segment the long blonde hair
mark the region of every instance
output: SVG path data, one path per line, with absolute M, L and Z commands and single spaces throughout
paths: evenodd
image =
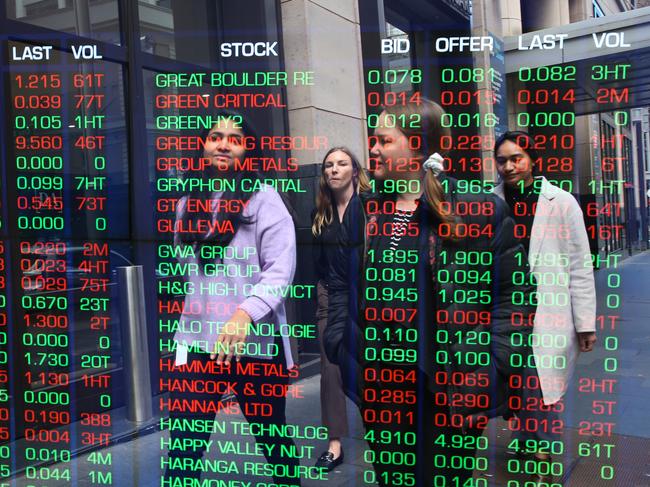
M 443 156 L 447 153 L 442 148 L 441 138 L 446 137 L 451 137 L 451 129 L 442 125 L 442 118 L 445 112 L 441 106 L 429 99 L 420 96 L 419 103 L 409 102 L 403 105 L 396 105 L 388 107 L 384 107 L 384 111 L 389 114 L 394 115 L 396 120 L 406 120 L 410 122 L 397 127 L 411 142 L 412 137 L 420 141 L 415 152 L 423 158 L 422 162 L 426 161 L 431 154 L 437 152 Z M 448 224 L 450 228 L 449 238 L 455 240 L 457 233 L 456 226 L 459 222 L 452 211 L 443 208 L 450 208 L 450 205 L 445 205 L 445 191 L 437 176 L 430 170 L 426 170 L 423 186 L 425 199 L 442 224 Z M 420 123 L 411 123 L 417 119 Z M 411 98 L 407 96 L 407 100 Z
M 312 226 L 312 235 L 319 236 L 322 232 L 323 228 L 331 224 L 333 220 L 335 203 L 333 194 L 327 182 L 325 175 L 325 162 L 328 156 L 334 152 L 341 151 L 350 157 L 353 170 L 353 184 L 355 191 L 364 192 L 370 191 L 371 187 L 369 179 L 366 173 L 361 166 L 358 160 L 347 147 L 339 146 L 330 149 L 324 156 L 321 166 L 321 174 L 319 180 L 319 188 L 316 200 L 316 214 Z

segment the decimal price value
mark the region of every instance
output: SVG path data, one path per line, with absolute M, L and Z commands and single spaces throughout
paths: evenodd
M 414 384 L 416 381 L 416 374 L 415 370 L 405 370 L 398 368 L 378 368 L 368 367 L 364 369 L 364 380 L 368 382 L 377 382 L 388 383 L 388 382 L 396 384 L 403 383 L 409 383 Z
M 489 90 L 478 90 L 474 91 L 466 90 L 455 91 L 449 90 L 445 90 L 441 92 L 441 106 L 459 106 L 482 105 L 494 105 L 497 101 L 496 92 Z
M 421 104 L 421 94 L 418 92 L 411 93 L 403 92 L 395 93 L 397 92 L 388 91 L 383 93 L 372 91 L 367 94 L 367 104 L 371 107 L 381 107 L 404 106 L 408 104 L 414 104 L 418 106 Z
M 368 168 L 371 172 L 376 170 L 381 165 L 385 166 L 389 171 L 392 170 L 399 172 L 416 171 L 421 168 L 421 161 L 417 159 L 409 159 L 403 158 L 393 159 L 389 159 L 380 164 L 379 159 L 377 158 L 369 158 L 368 163 Z M 371 148 L 374 144 L 372 140 L 376 138 L 374 135 L 369 138 Z
M 454 160 L 448 157 L 445 157 L 443 163 L 444 168 L 443 170 L 450 173 L 457 172 L 466 173 L 464 172 L 481 173 L 485 170 L 494 170 L 495 166 L 495 162 L 493 157 L 460 157 Z
M 422 69 L 389 69 L 384 71 L 380 70 L 369 70 L 367 74 L 368 84 L 402 84 L 404 83 L 417 84 L 422 82 Z
M 30 352 L 26 352 L 24 356 L 28 365 L 35 365 L 39 366 L 46 365 L 50 367 L 69 367 L 69 357 L 67 353 L 58 353 L 38 352 L 34 353 Z
M 563 66 L 557 65 L 555 66 L 541 66 L 536 68 L 524 67 L 520 68 L 518 72 L 519 80 L 525 82 L 530 81 L 534 82 L 557 81 L 576 81 L 576 67 L 572 65 Z
M 42 372 L 36 373 L 29 371 L 25 373 L 26 380 L 34 389 L 34 386 L 65 386 L 69 385 L 69 373 Z
M 62 142 L 63 142 L 62 136 L 54 135 L 43 135 L 41 136 L 36 135 L 28 137 L 22 136 L 17 136 L 15 139 L 15 148 L 18 150 L 60 150 L 63 146 Z
M 364 330 L 365 340 L 374 341 L 383 341 L 400 343 L 405 342 L 416 343 L 418 335 L 416 328 L 404 328 L 400 327 L 395 329 L 389 328 L 378 329 L 378 328 L 369 326 Z
M 26 327 L 60 329 L 68 329 L 68 317 L 65 315 L 39 314 L 33 315 L 29 314 L 25 314 L 23 318 L 25 323 Z
M 489 113 L 481 114 L 482 113 L 472 114 L 463 112 L 463 113 L 454 114 L 446 113 L 441 117 L 441 124 L 443 127 L 454 128 L 483 127 L 495 127 L 499 122 L 498 116 L 493 113 Z
M 51 88 L 55 89 L 61 87 L 61 79 L 59 74 L 31 74 L 27 75 L 16 75 L 15 80 L 19 89 L 34 89 Z
M 409 192 L 416 193 L 421 190 L 421 184 L 420 180 L 392 180 L 388 179 L 383 182 L 378 192 L 388 194 Z M 375 180 L 371 180 L 370 184 L 372 192 L 377 192 Z
M 13 100 L 15 109 L 20 110 L 26 109 L 45 110 L 60 109 L 62 106 L 60 95 L 15 95 Z
M 483 69 L 485 68 L 446 68 L 441 70 L 441 79 L 442 83 L 478 83 L 486 81 L 495 81 L 500 77 L 499 73 L 493 68 Z
M 37 211 L 46 210 L 63 211 L 63 198 L 58 196 L 46 196 L 40 195 L 38 196 L 33 196 L 29 198 L 25 196 L 19 196 L 16 201 L 18 209 L 23 210 L 33 210 Z
M 539 171 L 552 172 L 573 172 L 573 157 L 551 157 L 543 158 L 545 157 L 540 157 L 536 159 L 535 164 L 538 167 Z
M 488 181 L 472 180 L 458 180 L 454 189 L 447 178 L 440 182 L 446 192 L 460 194 L 487 194 L 491 193 L 494 186 L 494 183 Z
M 541 105 L 565 103 L 575 103 L 575 90 L 573 89 L 566 90 L 552 89 L 539 89 L 535 90 L 519 90 L 517 94 L 518 103 L 522 105 Z
M 404 391 L 399 389 L 395 390 L 387 389 L 377 390 L 373 388 L 366 388 L 363 392 L 365 402 L 370 403 L 399 404 L 416 404 L 416 395 L 415 391 Z
M 446 151 L 455 150 L 478 150 L 493 151 L 495 142 L 495 138 L 491 136 L 471 135 L 460 135 L 457 137 L 447 135 L 440 137 L 440 141 L 441 149 Z
M 55 115 L 44 115 L 40 116 L 36 115 L 30 116 L 24 116 L 20 115 L 15 117 L 14 122 L 15 128 L 20 130 L 27 129 L 60 129 L 62 125 L 61 116 Z
M 435 439 L 434 443 L 446 447 L 450 447 L 456 449 L 468 449 L 487 450 L 489 445 L 489 441 L 487 437 L 483 436 L 461 435 L 449 435 L 441 434 Z
M 366 432 L 363 439 L 371 443 L 391 444 L 408 445 L 415 445 L 416 441 L 416 436 L 414 432 L 389 431 L 387 430 L 377 430 L 371 429 Z

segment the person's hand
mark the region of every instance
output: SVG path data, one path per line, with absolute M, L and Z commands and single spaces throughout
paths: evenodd
M 221 365 L 222 361 L 228 366 L 233 356 L 239 361 L 245 341 L 248 335 L 251 322 L 251 317 L 243 310 L 237 309 L 228 321 L 224 325 L 214 347 L 214 352 L 209 355 L 211 359 L 217 358 L 217 364 Z
M 595 332 L 581 332 L 583 333 L 578 333 L 580 349 L 583 352 L 589 352 L 593 350 L 595 343 L 597 339 Z

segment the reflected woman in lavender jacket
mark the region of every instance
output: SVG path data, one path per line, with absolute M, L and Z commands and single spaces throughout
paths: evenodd
M 177 209 L 174 241 L 181 264 L 185 264 L 186 294 L 182 315 L 174 339 L 177 345 L 175 365 L 164 385 L 170 393 L 168 402 L 160 404 L 170 417 L 170 440 L 168 457 L 163 463 L 166 478 L 200 478 L 201 471 L 220 473 L 220 479 L 242 479 L 242 461 L 223 461 L 218 455 L 223 452 L 240 453 L 249 445 L 236 443 L 239 432 L 227 414 L 244 413 L 258 447 L 249 446 L 255 454 L 263 453 L 268 463 L 263 465 L 265 475 L 273 477 L 277 483 L 300 485 L 299 460 L 287 454 L 296 448 L 287 431 L 285 412 L 286 389 L 290 376 L 297 375 L 287 336 L 282 336 L 286 317 L 282 290 L 292 283 L 295 269 L 296 243 L 293 221 L 281 197 L 271 186 L 262 184 L 262 174 L 245 170 L 247 157 L 259 157 L 257 138 L 242 116 L 228 112 L 212 116 L 216 122 L 207 135 L 203 152 L 204 171 L 186 174 L 186 178 L 196 178 L 196 190 L 180 199 Z M 235 394 L 238 403 L 220 403 L 221 396 Z M 220 431 L 219 443 L 209 440 L 212 430 Z

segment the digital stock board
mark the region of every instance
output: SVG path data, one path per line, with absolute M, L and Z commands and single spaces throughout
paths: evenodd
M 649 13 L 641 2 L 576 2 L 480 1 L 139 1 L 1 2 L 0 229 L 0 485 L 275 486 L 345 485 L 487 487 L 650 485 L 650 434 L 644 405 L 650 397 L 647 372 L 650 167 Z

